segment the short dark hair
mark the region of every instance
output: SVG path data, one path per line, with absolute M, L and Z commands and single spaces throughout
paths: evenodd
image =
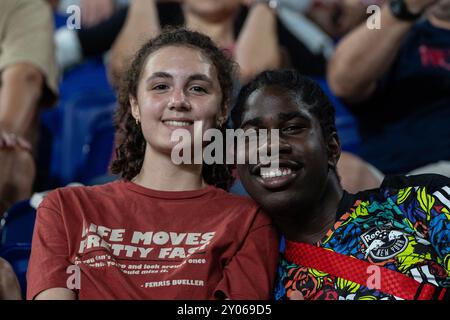
M 150 40 L 139 49 L 134 58 L 119 87 L 119 106 L 115 120 L 119 144 L 116 150 L 116 159 L 112 165 L 112 172 L 120 175 L 127 180 L 134 178 L 140 171 L 143 163 L 146 143 L 140 126 L 136 125 L 135 120 L 131 113 L 130 96 L 136 97 L 138 85 L 147 59 L 151 54 L 166 46 L 178 46 L 196 49 L 206 57 L 216 69 L 218 79 L 222 94 L 221 104 L 222 108 L 230 102 L 232 93 L 234 76 L 237 68 L 230 55 L 218 48 L 208 36 L 183 28 L 176 28 L 170 27 L 164 29 L 160 35 Z M 226 189 L 230 187 L 233 180 L 230 166 L 217 164 L 208 165 L 203 164 L 202 176 L 207 183 Z M 225 132 L 225 127 L 219 129 Z
M 312 114 L 316 117 L 320 124 L 322 133 L 325 140 L 329 139 L 333 133 L 336 133 L 335 118 L 335 111 L 329 100 L 324 92 L 316 82 L 309 78 L 301 75 L 298 71 L 292 70 L 269 70 L 261 73 L 255 78 L 241 89 L 233 109 L 232 108 L 231 116 L 234 128 L 239 128 L 242 122 L 242 116 L 245 110 L 245 106 L 248 98 L 254 91 L 264 87 L 275 86 L 280 88 L 294 95 L 299 101 L 305 105 Z

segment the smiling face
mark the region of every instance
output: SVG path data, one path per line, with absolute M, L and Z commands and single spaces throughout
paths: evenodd
M 242 115 L 241 129 L 279 129 L 280 144 L 279 149 L 279 170 L 263 174 L 260 172 L 261 164 L 254 165 L 248 164 L 238 165 L 239 176 L 245 188 L 254 199 L 271 215 L 283 214 L 287 208 L 297 207 L 299 205 L 314 203 L 323 196 L 331 176 L 335 174 L 329 167 L 336 165 L 340 151 L 339 144 L 334 137 L 325 142 L 319 121 L 302 101 L 291 92 L 277 86 L 266 86 L 253 91 L 246 101 Z
M 168 155 L 177 142 L 171 142 L 171 135 L 175 129 L 183 128 L 189 130 L 192 138 L 194 133 L 194 121 L 203 121 L 203 131 L 209 128 L 217 127 L 217 119 L 226 115 L 226 107 L 222 107 L 222 94 L 218 79 L 216 68 L 199 50 L 188 47 L 178 46 L 166 46 L 153 53 L 148 57 L 137 88 L 137 97 L 130 97 L 133 117 L 141 122 L 142 130 L 148 148 Z

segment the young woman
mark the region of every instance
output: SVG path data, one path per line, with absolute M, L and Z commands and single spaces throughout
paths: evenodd
M 194 122 L 202 122 L 203 130 L 223 127 L 232 87 L 233 64 L 205 35 L 181 29 L 164 32 L 144 45 L 136 54 L 120 91 L 117 123 L 122 142 L 117 151 L 117 157 L 112 170 L 122 176 L 122 180 L 100 186 L 59 189 L 48 195 L 38 210 L 28 274 L 28 299 L 268 299 L 271 292 L 277 257 L 277 237 L 268 219 L 251 200 L 229 194 L 220 188 L 226 188 L 231 182 L 230 172 L 225 165 L 175 164 L 170 156 L 176 143 L 170 139 L 174 130 L 183 128 L 194 136 Z

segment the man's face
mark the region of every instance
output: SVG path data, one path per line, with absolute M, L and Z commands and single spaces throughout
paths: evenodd
M 276 86 L 259 88 L 248 97 L 242 117 L 241 128 L 245 130 L 256 129 L 279 130 L 279 170 L 263 174 L 261 170 L 262 164 L 245 164 L 237 166 L 240 179 L 248 193 L 271 215 L 283 215 L 283 208 L 290 208 L 294 205 L 301 203 L 313 203 L 323 193 L 329 172 L 329 161 L 335 161 L 329 159 L 326 142 L 324 140 L 319 122 L 303 103 L 291 93 Z

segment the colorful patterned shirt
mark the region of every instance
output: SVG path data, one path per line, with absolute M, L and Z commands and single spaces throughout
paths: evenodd
M 413 278 L 419 282 L 427 282 L 439 287 L 450 288 L 450 179 L 442 176 L 429 174 L 413 176 L 393 176 L 385 179 L 380 188 L 361 192 L 353 196 L 345 192 L 336 214 L 337 221 L 322 240 L 318 242 L 316 246 L 368 262 L 374 265 L 396 271 Z M 391 300 L 400 298 L 386 293 L 369 286 L 364 286 L 303 265 L 297 265 L 287 260 L 282 251 L 278 272 L 278 278 L 275 290 L 275 299 L 288 299 L 294 291 L 300 291 L 307 300 Z M 290 249 L 288 244 L 285 253 Z

